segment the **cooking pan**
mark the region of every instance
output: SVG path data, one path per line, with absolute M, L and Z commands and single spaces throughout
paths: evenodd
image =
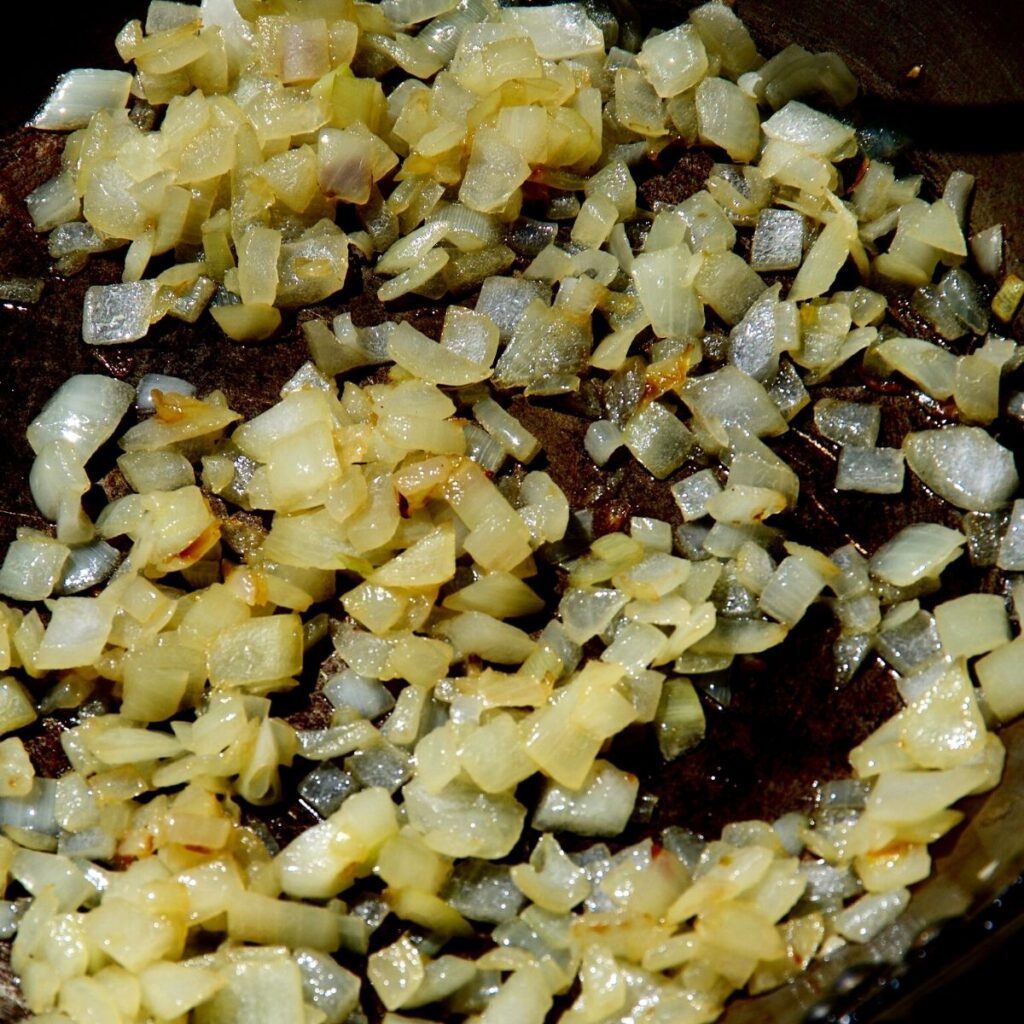
M 0 111 L 0 277 L 43 278 L 43 298 L 35 305 L 0 304 L 0 401 L 5 439 L 0 477 L 0 545 L 6 546 L 19 525 L 43 526 L 24 485 L 32 457 L 23 436 L 28 422 L 55 387 L 73 372 L 107 372 L 134 382 L 146 371 L 170 373 L 226 391 L 233 407 L 249 417 L 268 403 L 306 355 L 294 321 L 270 344 L 239 346 L 223 340 L 217 328 L 163 323 L 138 345 L 90 350 L 80 342 L 80 311 L 86 285 L 119 280 L 118 260 L 96 257 L 84 274 L 61 281 L 52 274 L 44 242 L 34 235 L 22 207 L 23 196 L 55 172 L 62 139 L 18 128 L 41 102 L 58 72 L 77 66 L 120 66 L 111 41 L 127 18 L 144 16 L 144 3 L 111 0 L 101 5 L 70 5 L 53 13 L 24 8 L 6 16 Z M 903 159 L 939 187 L 950 170 L 962 167 L 979 180 L 970 220 L 975 229 L 1002 222 L 1006 227 L 1010 264 L 1024 245 L 1024 21 L 1016 0 L 961 3 L 956 0 L 771 0 L 737 0 L 736 9 L 766 54 L 795 41 L 813 50 L 835 50 L 845 58 L 866 92 L 858 106 L 861 122 L 914 143 Z M 850 946 L 785 988 L 755 999 L 736 1000 L 724 1018 L 731 1022 L 825 1020 L 873 1022 L 922 1019 L 937 1006 L 950 1015 L 969 992 L 973 1008 L 1016 996 L 1016 977 L 1006 964 L 1024 951 L 1018 932 L 1024 920 L 1024 722 L 1002 731 L 1008 754 L 1005 778 L 995 791 L 973 801 L 967 823 L 933 848 L 935 873 L 917 888 L 909 909 L 897 923 L 866 946 Z M 852 736 L 893 711 L 891 682 L 878 665 L 844 698 L 823 685 L 812 710 L 796 709 L 807 728 L 795 753 L 790 738 L 751 726 L 768 712 L 755 701 L 746 720 L 728 719 L 682 780 L 659 788 L 658 828 L 675 819 L 709 833 L 728 818 L 777 814 L 808 802 L 815 779 L 840 770 Z M 852 535 L 870 549 L 895 529 L 893 519 L 949 515 L 917 487 L 902 506 L 887 505 L 885 522 L 833 504 L 835 522 L 821 527 L 837 543 Z M 690 4 L 636 1 L 617 5 L 621 17 L 665 27 L 678 22 Z M 383 310 L 363 292 L 356 272 L 341 299 L 359 324 L 383 318 Z M 58 764 L 57 725 L 43 722 L 26 743 L 41 768 Z M 828 491 L 834 470 L 819 454 L 800 465 L 804 481 Z M 639 512 L 657 502 L 639 479 L 612 497 Z M 4 977 L 0 1021 L 17 1020 L 24 1014 L 12 980 Z M 303 825 L 303 811 L 287 808 L 268 823 L 284 836 Z M 685 156 L 677 153 L 651 172 L 655 180 L 678 183 Z M 825 675 L 812 644 L 801 654 L 821 682 Z M 430 321 L 433 309 L 408 307 L 405 315 Z M 1021 319 L 1006 332 L 1021 339 Z M 1020 451 L 1020 429 L 1009 430 Z M 994 588 L 996 579 L 973 579 Z

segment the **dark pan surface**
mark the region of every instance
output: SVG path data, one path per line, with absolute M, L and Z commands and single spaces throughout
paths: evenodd
M 17 128 L 45 95 L 57 72 L 76 66 L 118 66 L 110 41 L 122 23 L 145 7 L 121 1 L 69 10 L 46 51 L 0 95 L 0 276 L 40 276 L 47 280 L 43 300 L 33 309 L 0 308 L 0 399 L 5 437 L 0 478 L 0 543 L 5 545 L 18 525 L 43 526 L 24 487 L 30 460 L 23 430 L 45 399 L 71 372 L 108 372 L 133 382 L 150 369 L 181 375 L 203 388 L 222 387 L 236 409 L 249 416 L 266 404 L 306 355 L 294 322 L 272 343 L 242 347 L 223 340 L 215 328 L 164 324 L 136 346 L 88 350 L 80 341 L 80 309 L 85 286 L 119 279 L 118 259 L 96 259 L 84 275 L 64 281 L 52 277 L 44 245 L 32 232 L 20 200 L 56 169 L 62 138 Z M 965 5 L 951 0 L 876 3 L 739 0 L 737 8 L 766 53 L 791 42 L 842 53 L 869 94 L 859 109 L 865 120 L 902 130 L 915 139 L 914 166 L 940 185 L 951 168 L 962 167 L 979 177 L 972 224 L 1006 223 L 1011 255 L 1024 241 L 1024 16 L 1012 0 Z M 895 709 L 891 680 L 879 662 L 836 695 L 822 637 L 807 636 L 796 666 L 751 659 L 728 713 L 710 714 L 709 743 L 671 775 L 645 765 L 638 748 L 634 764 L 658 799 L 653 829 L 676 821 L 712 834 L 725 820 L 775 814 L 807 803 L 814 780 L 842 773 L 847 749 Z M 945 844 L 936 881 L 923 886 L 905 933 L 871 957 L 900 961 L 915 995 L 937 966 L 957 963 L 984 933 L 983 919 L 1001 920 L 1000 935 L 1014 931 L 1016 888 L 994 909 L 988 903 L 1015 879 L 1024 862 L 1024 810 L 1017 805 L 1024 768 L 1024 728 L 1006 731 L 1011 754 L 1006 782 L 982 802 L 971 826 Z M 783 454 L 799 468 L 806 487 L 800 521 L 815 524 L 809 542 L 827 547 L 853 540 L 870 551 L 904 521 L 949 515 L 919 487 L 900 501 L 840 503 L 831 489 L 832 456 L 795 428 Z M 580 431 L 583 420 L 538 406 L 518 411 L 546 442 L 553 472 L 577 503 L 591 505 L 610 527 L 629 514 L 675 515 L 663 491 L 628 467 L 614 486 L 593 477 L 580 461 L 556 457 Z M 823 998 L 830 1006 L 836 977 L 848 967 L 843 963 L 769 999 L 737 1004 L 730 1020 L 796 1020 Z M 839 1006 L 872 1021 L 891 1006 L 896 991 L 855 966 L 845 980 Z M 646 197 L 682 198 L 699 180 L 700 167 L 685 159 L 653 168 Z M 888 395 L 885 421 L 895 430 L 942 422 L 908 397 Z M 358 265 L 341 299 L 359 324 L 383 318 L 379 304 L 365 297 Z M 950 916 L 964 918 L 928 947 L 927 956 L 903 954 L 924 925 Z M 633 7 L 640 21 L 667 24 L 678 21 L 681 4 L 645 4 Z M 31 751 L 40 763 L 53 756 L 53 730 L 41 729 Z M 845 398 L 866 392 L 880 398 L 871 381 L 851 379 L 836 383 Z M 302 822 L 293 809 L 268 822 L 284 838 Z M 403 313 L 426 330 L 438 322 L 435 310 L 410 306 Z M 1019 429 L 1009 431 L 1003 441 L 1022 450 Z M 991 860 L 998 865 L 982 884 L 975 876 Z M 24 32 L 38 31 L 38 21 L 24 13 Z M 12 61 L 2 69 L 6 85 L 13 72 Z

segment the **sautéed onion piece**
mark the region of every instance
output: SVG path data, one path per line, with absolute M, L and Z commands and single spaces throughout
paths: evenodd
M 890 165 L 863 157 L 843 110 L 857 87 L 840 57 L 791 46 L 766 62 L 729 6 L 706 3 L 683 24 L 635 43 L 582 4 L 514 9 L 479 0 L 396 0 L 283 7 L 259 16 L 248 2 L 154 3 L 116 39 L 132 74 L 83 69 L 63 76 L 34 125 L 69 130 L 60 173 L 27 200 L 61 272 L 82 270 L 91 253 L 124 248 L 124 282 L 87 290 L 82 333 L 87 344 L 133 343 L 167 314 L 192 323 L 209 312 L 231 340 L 259 340 L 346 285 L 353 251 L 373 268 L 381 303 L 414 294 L 449 303 L 439 338 L 402 319 L 362 328 L 348 315 L 303 320 L 311 356 L 270 407 L 245 422 L 224 394 L 156 373 L 134 386 L 97 375 L 71 378 L 31 423 L 32 494 L 52 530 L 20 529 L 0 568 L 0 620 L 0 865 L 29 897 L 4 906 L 13 967 L 30 1010 L 45 1020 L 352 1021 L 376 999 L 394 1021 L 448 1018 L 540 1024 L 554 1005 L 563 1024 L 624 1021 L 712 1022 L 734 991 L 766 992 L 847 943 L 865 942 L 896 919 L 931 866 L 929 846 L 963 818 L 955 803 L 998 782 L 1004 749 L 993 727 L 1024 712 L 1019 613 L 996 594 L 942 595 L 942 572 L 966 554 L 1009 575 L 1024 569 L 1021 487 L 1012 454 L 990 430 L 1022 351 L 993 332 L 981 277 L 994 278 L 992 313 L 1007 323 L 1024 291 L 1003 269 L 1001 227 L 964 234 L 971 176 L 958 172 L 934 202 Z M 678 829 L 613 851 L 607 846 L 644 812 L 639 780 L 616 765 L 616 736 L 645 729 L 670 770 L 704 739 L 706 700 L 729 701 L 728 666 L 786 642 L 814 605 L 835 612 L 837 686 L 873 651 L 893 668 L 904 707 L 850 752 L 851 779 L 825 783 L 812 813 L 733 823 L 709 839 Z M 963 513 L 963 527 L 909 524 L 874 551 L 819 551 L 782 532 L 799 498 L 800 477 L 772 446 L 811 402 L 817 443 L 837 453 L 837 489 L 893 495 L 912 477 Z M 512 397 L 595 397 L 584 447 L 596 466 L 632 458 L 676 500 L 683 525 L 639 517 L 603 536 L 567 499 Z M 849 363 L 908 379 L 926 401 L 949 402 L 958 425 L 910 433 L 888 448 L 880 407 L 814 396 L 814 387 Z M 727 155 L 694 196 L 647 210 L 636 188 L 643 161 L 681 143 Z M 57 780 L 37 778 L 18 731 L 54 708 L 78 710 L 61 740 L 70 768 Z M 277 802 L 296 771 L 300 796 L 321 820 L 280 849 L 245 810 Z M 308 685 L 307 661 L 328 642 L 327 724 L 304 728 L 278 715 L 281 694 Z M 128 492 L 88 514 L 89 460 L 114 435 Z M 880 281 L 905 287 L 941 342 L 907 337 L 887 321 Z

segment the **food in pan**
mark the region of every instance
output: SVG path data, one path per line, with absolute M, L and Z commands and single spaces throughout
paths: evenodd
M 484 1022 L 714 1021 L 735 991 L 762 992 L 894 921 L 930 868 L 929 845 L 960 823 L 957 802 L 998 782 L 1004 749 L 993 727 L 1024 710 L 1019 627 L 1024 516 L 1013 452 L 999 440 L 1023 353 L 998 328 L 1016 313 L 1020 282 L 1003 271 L 999 228 L 966 236 L 970 176 L 955 174 L 938 197 L 866 149 L 847 112 L 857 87 L 841 59 L 792 47 L 765 62 L 729 7 L 707 3 L 676 28 L 644 36 L 582 4 L 504 9 L 474 0 L 182 5 L 157 1 L 117 39 L 135 73 L 82 70 L 64 77 L 34 123 L 70 133 L 61 172 L 28 198 L 61 273 L 87 272 L 90 255 L 125 246 L 123 282 L 90 287 L 81 319 L 84 345 L 132 344 L 165 317 L 215 319 L 229 344 L 260 343 L 298 322 L 311 353 L 272 407 L 244 420 L 223 390 L 198 395 L 186 380 L 82 375 L 67 380 L 31 424 L 32 494 L 52 531 L 21 530 L 0 567 L 2 678 L 3 861 L 12 886 L 6 910 L 12 965 L 29 1008 L 42 1020 L 350 1021 L 472 1018 Z M 821 780 L 818 800 L 773 820 L 736 820 L 709 836 L 658 821 L 656 786 L 633 770 L 636 746 L 668 777 L 700 750 L 711 713 L 762 659 L 775 667 L 827 621 L 838 691 L 879 657 L 894 670 L 900 706 L 849 751 L 849 777 Z M 784 457 L 786 435 L 799 430 L 836 456 L 835 492 L 883 509 L 907 488 L 929 489 L 945 519 L 902 523 L 873 548 L 815 546 L 801 472 Z M 37 776 L 17 731 L 51 712 L 75 712 L 60 736 L 68 767 L 56 780 Z M 644 187 L 655 165 L 696 149 L 709 153 L 702 182 L 671 203 Z M 848 373 L 920 396 L 920 423 L 900 436 L 867 384 L 829 392 Z M 294 783 L 318 821 L 287 838 L 258 815 Z M 113 439 L 120 450 L 99 510 L 87 509 L 91 469 Z M 927 330 L 911 337 L 890 317 L 885 291 L 904 287 Z M 1000 571 L 994 593 L 946 585 L 966 560 Z M 649 506 L 601 500 L 629 476 Z M 372 322 L 344 305 L 367 291 L 384 312 Z M 429 324 L 413 315 L 418 295 L 444 309 Z

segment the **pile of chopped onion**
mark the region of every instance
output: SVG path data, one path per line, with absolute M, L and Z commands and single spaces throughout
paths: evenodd
M 344 287 L 352 245 L 380 276 L 379 299 L 450 296 L 438 338 L 400 321 L 359 328 L 348 314 L 303 321 L 311 358 L 283 387 L 278 402 L 245 422 L 224 393 L 158 374 L 131 384 L 94 374 L 66 381 L 30 424 L 32 496 L 51 530 L 20 529 L 0 567 L 0 618 L 0 865 L 27 896 L 5 905 L 2 927 L 28 1008 L 45 1021 L 354 1022 L 368 987 L 394 1022 L 467 1016 L 484 1024 L 542 1024 L 556 1003 L 564 1024 L 622 1021 L 713 1022 L 733 991 L 763 992 L 893 923 L 931 867 L 929 845 L 960 823 L 959 799 L 998 783 L 1004 748 L 992 728 L 1023 713 L 1024 505 L 1013 454 L 988 430 L 1003 409 L 1002 379 L 1024 361 L 1020 346 L 995 334 L 968 258 L 964 210 L 973 179 L 958 171 L 933 203 L 919 196 L 922 183 L 872 159 L 849 192 L 836 166 L 860 154 L 852 127 L 804 102 L 815 93 L 848 104 L 857 87 L 841 58 L 792 46 L 766 62 L 729 6 L 708 2 L 678 27 L 627 43 L 580 4 L 503 9 L 489 0 L 390 0 L 275 8 L 157 1 L 116 40 L 135 73 L 83 69 L 64 75 L 34 124 L 69 131 L 60 173 L 28 198 L 61 273 L 82 270 L 90 254 L 126 246 L 123 283 L 87 290 L 82 335 L 90 345 L 134 342 L 165 314 L 193 322 L 206 310 L 238 341 L 273 335 L 284 309 L 314 305 Z M 783 645 L 815 604 L 835 614 L 837 685 L 874 654 L 891 666 L 904 707 L 850 753 L 851 779 L 824 783 L 813 812 L 730 824 L 717 839 L 678 830 L 612 851 L 606 844 L 644 813 L 640 780 L 616 765 L 616 736 L 648 729 L 667 767 L 704 740 L 706 702 L 729 699 L 719 680 L 736 660 Z M 963 514 L 963 528 L 912 523 L 874 551 L 813 549 L 773 525 L 798 505 L 800 476 L 771 446 L 801 412 L 835 455 L 837 490 L 899 494 L 909 472 Z M 599 537 L 546 470 L 546 453 L 511 398 L 576 393 L 587 376 L 600 387 L 583 446 L 597 467 L 633 458 L 678 504 L 673 522 L 639 516 Z M 853 359 L 952 405 L 960 422 L 881 445 L 878 406 L 814 395 L 814 387 Z M 647 211 L 636 190 L 641 161 L 681 142 L 728 155 L 692 197 Z M 60 739 L 70 767 L 58 780 L 38 778 L 18 731 L 57 708 L 77 712 Z M 321 819 L 280 849 L 245 809 L 277 803 L 297 771 L 299 797 Z M 331 644 L 318 687 L 330 718 L 314 729 L 281 717 L 279 694 L 310 685 L 309 654 Z M 1002 572 L 1009 594 L 942 595 L 942 573 L 965 554 Z M 903 336 L 888 323 L 878 279 L 901 283 L 944 343 Z M 87 464 L 114 437 L 127 490 L 89 517 Z M 1002 230 L 970 238 L 977 272 L 999 279 Z M 1001 280 L 990 310 L 1007 323 L 1024 289 L 1012 274 Z M 475 934 L 490 940 L 476 956 L 446 944 Z M 833 291 L 847 267 L 869 283 Z M 760 276 L 791 271 L 788 288 Z

